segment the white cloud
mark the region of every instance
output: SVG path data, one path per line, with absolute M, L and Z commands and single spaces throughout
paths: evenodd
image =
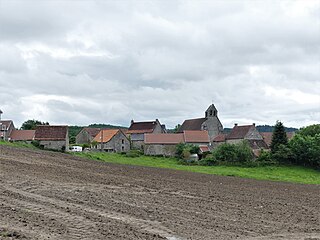
M 30 117 L 56 124 L 75 124 L 82 125 L 99 122 L 128 125 L 132 118 L 138 121 L 158 118 L 172 128 L 187 118 L 202 117 L 208 105 L 213 101 L 217 107 L 223 124 L 230 127 L 235 122 L 241 123 L 274 124 L 277 119 L 296 127 L 320 121 L 320 79 L 320 6 L 319 1 L 193 1 L 64 1 L 1 1 L 0 2 L 0 107 L 4 112 L 4 117 L 11 118 L 19 125 Z

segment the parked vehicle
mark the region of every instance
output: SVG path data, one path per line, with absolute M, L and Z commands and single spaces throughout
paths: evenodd
M 82 152 L 82 147 L 80 146 L 71 146 L 70 149 L 71 152 Z

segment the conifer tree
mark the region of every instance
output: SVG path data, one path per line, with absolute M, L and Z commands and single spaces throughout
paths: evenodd
M 271 150 L 273 153 L 277 151 L 279 146 L 282 144 L 283 145 L 287 145 L 288 143 L 288 139 L 285 130 L 285 128 L 282 122 L 278 121 L 277 121 L 275 126 L 274 129 L 272 138 L 271 147 L 270 145 Z

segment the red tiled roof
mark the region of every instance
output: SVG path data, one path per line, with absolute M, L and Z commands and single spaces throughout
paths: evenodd
M 226 135 L 224 134 L 220 134 L 216 136 L 213 140 L 215 142 L 224 142 L 226 138 Z
M 94 141 L 99 142 L 97 143 L 101 142 L 101 137 L 103 137 L 103 143 L 109 142 L 119 131 L 119 129 L 106 129 L 102 130 L 97 134 L 93 140 Z
M 260 132 L 260 133 L 262 136 L 267 145 L 269 146 L 271 145 L 273 132 Z M 293 132 L 287 132 L 286 134 L 289 141 L 292 137 L 293 139 L 293 137 L 295 133 Z
M 209 138 L 208 131 L 202 131 L 190 130 L 188 131 L 184 131 L 184 136 L 186 144 L 187 143 L 208 143 L 210 142 Z
M 127 132 L 127 134 L 138 133 L 152 133 L 154 130 L 157 124 L 157 122 L 155 121 L 151 121 L 149 122 L 133 122 L 129 128 Z
M 98 128 L 91 128 L 85 127 L 87 128 L 83 128 L 83 131 L 86 131 L 90 136 L 94 138 L 100 131 L 102 129 Z
M 193 119 L 185 120 L 179 129 L 178 132 L 182 132 L 181 133 L 186 130 L 201 130 L 201 127 L 204 121 L 205 123 L 206 119 L 207 118 L 196 118 L 198 119 Z
M 59 140 L 66 140 L 68 130 L 68 126 L 56 126 L 44 125 L 40 125 L 36 127 L 35 134 L 35 140 L 46 140 L 50 141 Z
M 10 139 L 14 141 L 29 141 L 34 139 L 35 135 L 35 130 L 13 130 L 10 136 Z
M 183 143 L 184 141 L 184 136 L 182 133 L 178 134 L 168 134 L 163 133 L 159 134 L 145 134 L 145 144 L 176 144 Z
M 169 144 L 190 143 L 209 143 L 209 136 L 207 131 L 184 131 L 184 133 L 168 134 L 163 133 L 161 134 L 145 134 L 145 144 Z
M 202 153 L 206 152 L 210 152 L 210 151 L 209 147 L 205 145 L 201 145 L 200 147 L 199 145 L 200 150 Z
M 244 139 L 244 138 L 248 133 L 251 128 L 255 126 L 253 125 L 244 125 L 242 126 L 234 126 L 234 127 L 230 133 L 228 134 L 226 138 L 229 139 Z

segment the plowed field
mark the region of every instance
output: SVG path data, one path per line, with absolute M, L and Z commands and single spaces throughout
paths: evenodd
M 313 240 L 320 239 L 320 186 L 261 181 L 152 168 L 110 164 L 87 160 L 60 153 L 14 148 L 0 145 L 0 239 L 199 239 L 294 239 Z

